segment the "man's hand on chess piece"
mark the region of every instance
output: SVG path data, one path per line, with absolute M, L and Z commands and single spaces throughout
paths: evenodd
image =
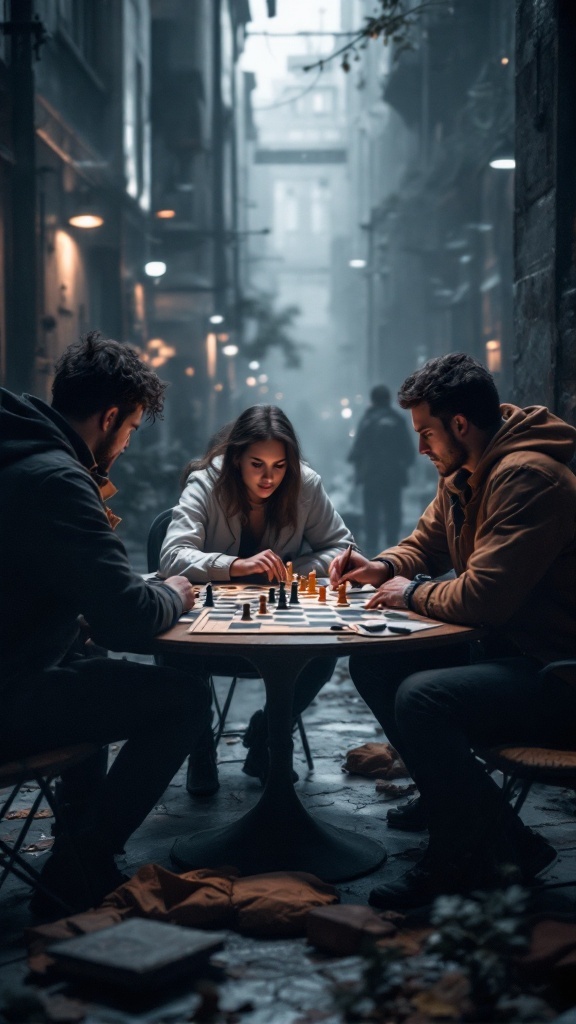
M 248 558 L 242 559 L 237 559 L 230 565 L 230 577 L 248 576 L 255 574 L 266 574 L 270 583 L 274 580 L 285 581 L 287 577 L 286 568 L 281 558 L 271 550 L 268 549 L 263 551 L 259 552 Z
M 375 587 L 380 587 L 390 577 L 390 569 L 386 563 L 371 561 L 354 549 L 349 556 L 348 563 L 345 573 L 341 574 L 342 566 L 346 557 L 346 553 L 337 556 L 332 562 L 329 569 L 330 581 L 332 589 L 336 589 L 339 583 L 348 581 L 360 584 L 369 584 Z
M 192 585 L 186 577 L 180 575 L 167 578 L 164 582 L 164 584 L 177 592 L 183 604 L 184 612 L 188 611 L 193 607 L 195 599 L 197 593 Z

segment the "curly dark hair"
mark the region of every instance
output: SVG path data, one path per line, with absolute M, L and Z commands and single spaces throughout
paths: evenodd
M 205 455 L 200 459 L 194 460 L 187 465 L 182 475 L 183 487 L 191 472 L 210 467 L 218 456 L 223 457 L 214 492 L 221 506 L 229 516 L 240 513 L 243 522 L 247 523 L 250 505 L 239 467 L 239 459 L 249 446 L 262 441 L 275 440 L 284 443 L 286 455 L 286 474 L 277 489 L 266 502 L 266 521 L 278 534 L 283 527 L 297 525 L 297 506 L 301 483 L 301 452 L 299 442 L 291 422 L 279 407 L 270 405 L 257 405 L 247 409 L 233 422 L 220 429 L 212 439 Z
M 461 414 L 481 430 L 492 430 L 499 425 L 501 417 L 500 400 L 493 378 L 486 367 L 465 353 L 451 353 L 429 361 L 405 380 L 398 393 L 398 400 L 401 408 L 408 409 L 427 401 L 432 415 L 438 417 L 447 427 L 454 415 Z
M 137 349 L 129 345 L 105 338 L 97 331 L 92 331 L 68 347 L 56 363 L 54 380 L 52 386 L 52 406 L 61 414 L 82 422 L 95 413 L 115 406 L 119 407 L 119 424 L 138 407 L 143 406 L 147 418 L 153 422 L 157 417 L 162 418 L 165 390 L 169 384 L 160 380 L 156 373 L 141 359 Z

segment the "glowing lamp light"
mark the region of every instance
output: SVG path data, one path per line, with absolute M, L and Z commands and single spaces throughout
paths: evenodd
M 172 358 L 176 355 L 176 350 L 174 346 L 167 345 L 163 344 L 158 350 L 158 354 L 166 360 Z
M 164 275 L 167 269 L 166 263 L 162 261 L 148 261 L 144 267 L 144 271 L 148 277 L 158 278 Z
M 193 377 L 195 374 L 195 368 L 192 366 L 187 366 L 184 371 L 185 375 L 189 377 Z
M 165 344 L 163 340 L 159 338 L 155 338 L 150 340 L 147 344 L 147 348 L 154 350 L 158 350 L 162 348 Z
M 360 269 L 365 268 L 367 264 L 366 260 L 358 258 L 354 258 L 350 260 L 348 265 L 352 268 Z
M 215 314 L 209 317 L 209 322 L 213 324 L 220 324 L 224 322 L 224 316 L 223 316 L 219 314 Z
M 93 229 L 102 226 L 104 223 L 104 219 L 99 215 L 91 213 L 87 213 L 83 214 L 78 214 L 69 218 L 69 224 L 74 227 L 82 229 Z
M 246 378 L 246 382 L 247 386 L 252 387 L 256 386 L 257 382 L 256 378 L 252 376 L 250 376 Z
M 274 395 L 277 400 L 281 400 L 284 398 L 284 394 L 282 392 L 278 392 Z
M 340 404 L 344 407 L 351 405 L 348 398 L 343 398 L 340 400 Z
M 253 360 L 249 362 L 249 369 L 254 370 L 256 370 L 260 368 L 260 364 L 257 360 Z
M 238 354 L 239 350 L 238 346 L 234 344 L 226 344 L 222 349 L 222 351 L 225 356 L 232 357 Z
M 266 384 L 268 381 L 268 376 L 265 374 L 260 374 L 258 377 L 258 382 L 261 384 Z
M 176 215 L 176 211 L 173 209 L 161 209 L 156 211 L 155 216 L 157 219 L 166 220 L 173 219 Z
M 510 170 L 515 169 L 516 165 L 516 160 L 512 157 L 499 157 L 490 161 L 490 166 L 494 169 L 506 170 Z
M 342 407 L 341 414 L 342 418 L 347 419 L 351 418 L 353 414 L 352 410 L 348 407 L 344 407 L 343 409 Z
M 217 383 L 214 385 L 214 389 L 216 392 L 220 392 L 222 391 L 224 386 L 223 385 L 222 383 Z
M 505 66 L 509 64 L 509 58 L 504 56 L 504 57 L 501 58 L 501 63 L 504 67 Z

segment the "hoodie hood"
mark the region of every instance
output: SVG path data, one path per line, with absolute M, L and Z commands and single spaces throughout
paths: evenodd
M 509 404 L 502 404 L 501 409 L 504 422 L 484 452 L 478 465 L 468 480 L 469 486 L 474 490 L 481 486 L 485 478 L 496 462 L 511 454 L 523 454 L 537 453 L 567 465 L 573 457 L 576 450 L 576 429 L 549 411 L 545 406 L 534 406 L 522 408 Z
M 4 468 L 32 456 L 56 449 L 61 449 L 74 457 L 90 471 L 95 462 L 92 453 L 83 440 L 61 415 L 40 399 L 27 395 L 17 396 L 4 389 L 0 389 L 0 468 Z

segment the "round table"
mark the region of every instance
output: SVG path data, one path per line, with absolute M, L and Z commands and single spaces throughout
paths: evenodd
M 382 652 L 384 663 L 386 649 L 393 645 L 397 654 L 399 644 L 406 652 L 467 642 L 483 637 L 483 630 L 442 623 L 434 628 L 409 635 L 391 635 L 375 638 L 349 633 L 236 635 L 188 633 L 189 622 L 183 621 L 154 640 L 154 651 L 158 654 L 189 654 L 192 675 L 194 656 L 226 655 L 242 657 L 251 663 L 263 679 L 266 691 L 270 755 L 270 770 L 261 798 L 251 810 L 231 824 L 203 831 L 176 841 L 171 854 L 173 862 L 182 870 L 232 865 L 243 875 L 275 871 L 306 871 L 330 883 L 355 878 L 375 870 L 386 858 L 386 849 L 374 840 L 320 820 L 308 813 L 301 804 L 292 782 L 292 711 L 295 680 L 306 664 L 315 657 L 325 655 L 347 656 L 360 649 Z

